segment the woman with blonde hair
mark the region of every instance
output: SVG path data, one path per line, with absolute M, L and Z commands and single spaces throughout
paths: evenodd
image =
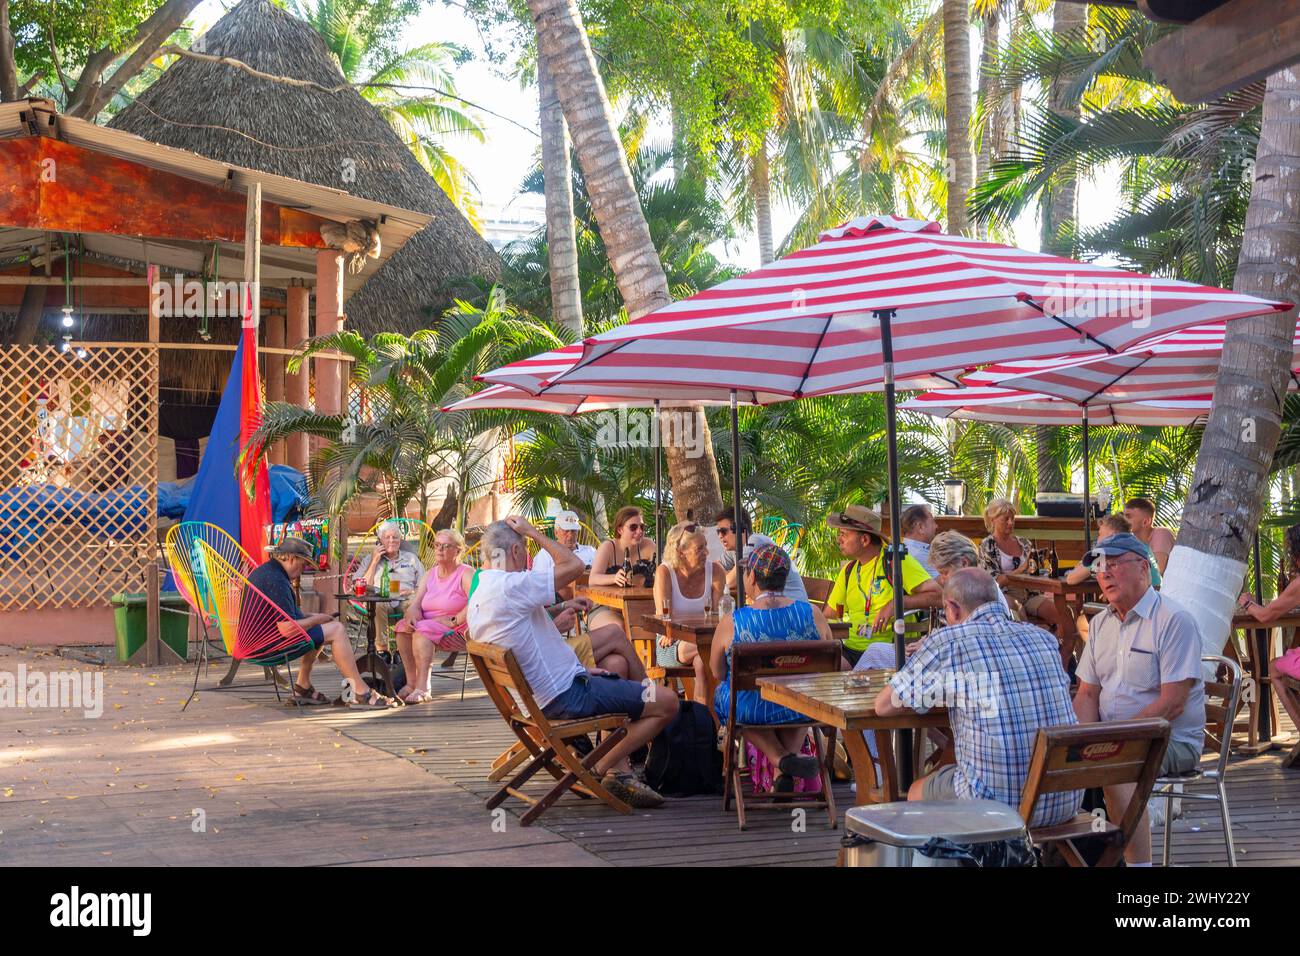
M 706 609 L 717 609 L 726 581 L 726 574 L 720 563 L 709 560 L 708 538 L 697 523 L 678 523 L 668 533 L 664 553 L 664 561 L 655 572 L 654 593 L 657 612 L 662 615 L 682 616 L 705 613 Z M 695 671 L 694 698 L 698 703 L 709 705 L 705 677 L 705 662 L 693 644 L 680 643 L 668 636 L 663 636 L 656 651 L 656 662 L 661 666 L 691 665 Z
M 466 647 L 467 605 L 474 569 L 460 560 L 465 541 L 455 529 L 447 528 L 435 532 L 433 547 L 433 563 L 421 578 L 404 617 L 395 628 L 398 647 L 406 672 L 406 684 L 397 695 L 408 704 L 422 703 L 432 699 L 427 686 L 435 647 L 453 653 L 449 662 Z
M 1008 587 L 1008 575 L 1012 573 L 1029 573 L 1034 548 L 1029 540 L 1014 533 L 1017 511 L 1010 501 L 1004 498 L 995 498 L 986 505 L 983 514 L 985 526 L 990 533 L 981 541 L 979 549 L 981 567 L 992 575 L 1013 607 L 1019 609 L 1026 618 L 1037 618 L 1035 622 L 1054 630 L 1058 622 L 1058 615 L 1051 596 L 1040 593 L 1032 593 L 1024 587 Z

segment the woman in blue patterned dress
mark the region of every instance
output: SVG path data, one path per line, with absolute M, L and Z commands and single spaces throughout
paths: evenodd
M 833 639 L 831 630 L 821 612 L 806 601 L 788 599 L 781 594 L 791 567 L 790 559 L 779 546 L 769 545 L 755 549 L 745 559 L 745 593 L 755 595 L 751 602 L 720 622 L 712 643 L 710 662 L 713 674 L 721 676 L 714 697 L 714 709 L 721 723 L 727 723 L 730 704 L 730 647 L 735 643 Z M 818 777 L 819 769 L 816 757 L 799 755 L 807 734 L 806 728 L 755 729 L 751 726 L 743 731 L 745 739 L 759 749 L 780 772 L 775 787 L 778 791 L 792 789 L 794 777 L 809 780 Z M 742 724 L 778 724 L 807 721 L 805 715 L 762 699 L 759 690 L 738 692 L 736 718 Z

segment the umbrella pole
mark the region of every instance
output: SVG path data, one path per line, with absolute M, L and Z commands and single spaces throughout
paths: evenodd
M 656 399 L 654 403 L 655 426 L 654 431 L 656 438 L 654 450 L 655 472 L 655 535 L 657 555 L 656 563 L 662 563 L 663 536 L 662 531 L 662 442 L 658 440 L 662 425 L 660 415 L 660 400 Z
M 730 412 L 732 455 L 732 490 L 734 537 L 734 550 L 737 574 L 737 594 L 736 607 L 743 607 L 745 603 L 744 586 L 744 574 L 741 562 L 742 552 L 740 525 L 741 506 L 740 497 L 740 449 L 738 423 L 737 394 L 733 388 L 730 393 Z
M 880 310 L 873 313 L 880 323 L 887 433 L 887 463 L 890 511 L 890 541 L 889 548 L 894 607 L 894 635 L 896 668 L 902 669 L 906 660 L 902 564 L 904 553 L 901 541 L 901 514 L 897 459 L 896 410 L 891 322 L 895 314 L 895 310 Z M 899 747 L 896 755 L 900 782 L 899 791 L 905 793 L 913 781 L 912 748 L 912 732 L 907 729 L 899 730 Z
M 1092 510 L 1090 498 L 1090 466 L 1088 405 L 1083 405 L 1082 410 L 1083 452 L 1084 475 L 1083 480 L 1084 508 L 1084 536 L 1085 554 L 1092 546 L 1091 534 Z

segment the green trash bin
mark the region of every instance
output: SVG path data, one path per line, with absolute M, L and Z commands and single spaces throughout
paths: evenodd
M 119 662 L 125 662 L 144 645 L 147 634 L 147 596 L 142 593 L 120 593 L 113 596 L 110 602 L 114 609 L 117 654 Z M 188 657 L 188 637 L 189 623 L 188 604 L 178 591 L 163 591 L 160 595 L 160 623 L 161 639 L 185 661 Z

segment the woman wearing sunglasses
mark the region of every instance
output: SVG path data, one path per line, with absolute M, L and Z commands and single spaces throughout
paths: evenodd
M 604 541 L 596 551 L 589 580 L 591 586 L 632 586 L 653 587 L 657 553 L 657 543 L 646 535 L 646 524 L 642 511 L 634 506 L 625 506 L 616 513 L 613 525 L 614 539 Z M 621 676 L 634 680 L 642 680 L 646 674 L 628 639 L 621 614 L 613 608 L 598 605 L 588 612 L 587 623 L 595 657 L 600 661 L 605 654 L 618 654 L 629 660 L 629 673 Z M 626 560 L 631 566 L 630 574 L 623 568 Z

